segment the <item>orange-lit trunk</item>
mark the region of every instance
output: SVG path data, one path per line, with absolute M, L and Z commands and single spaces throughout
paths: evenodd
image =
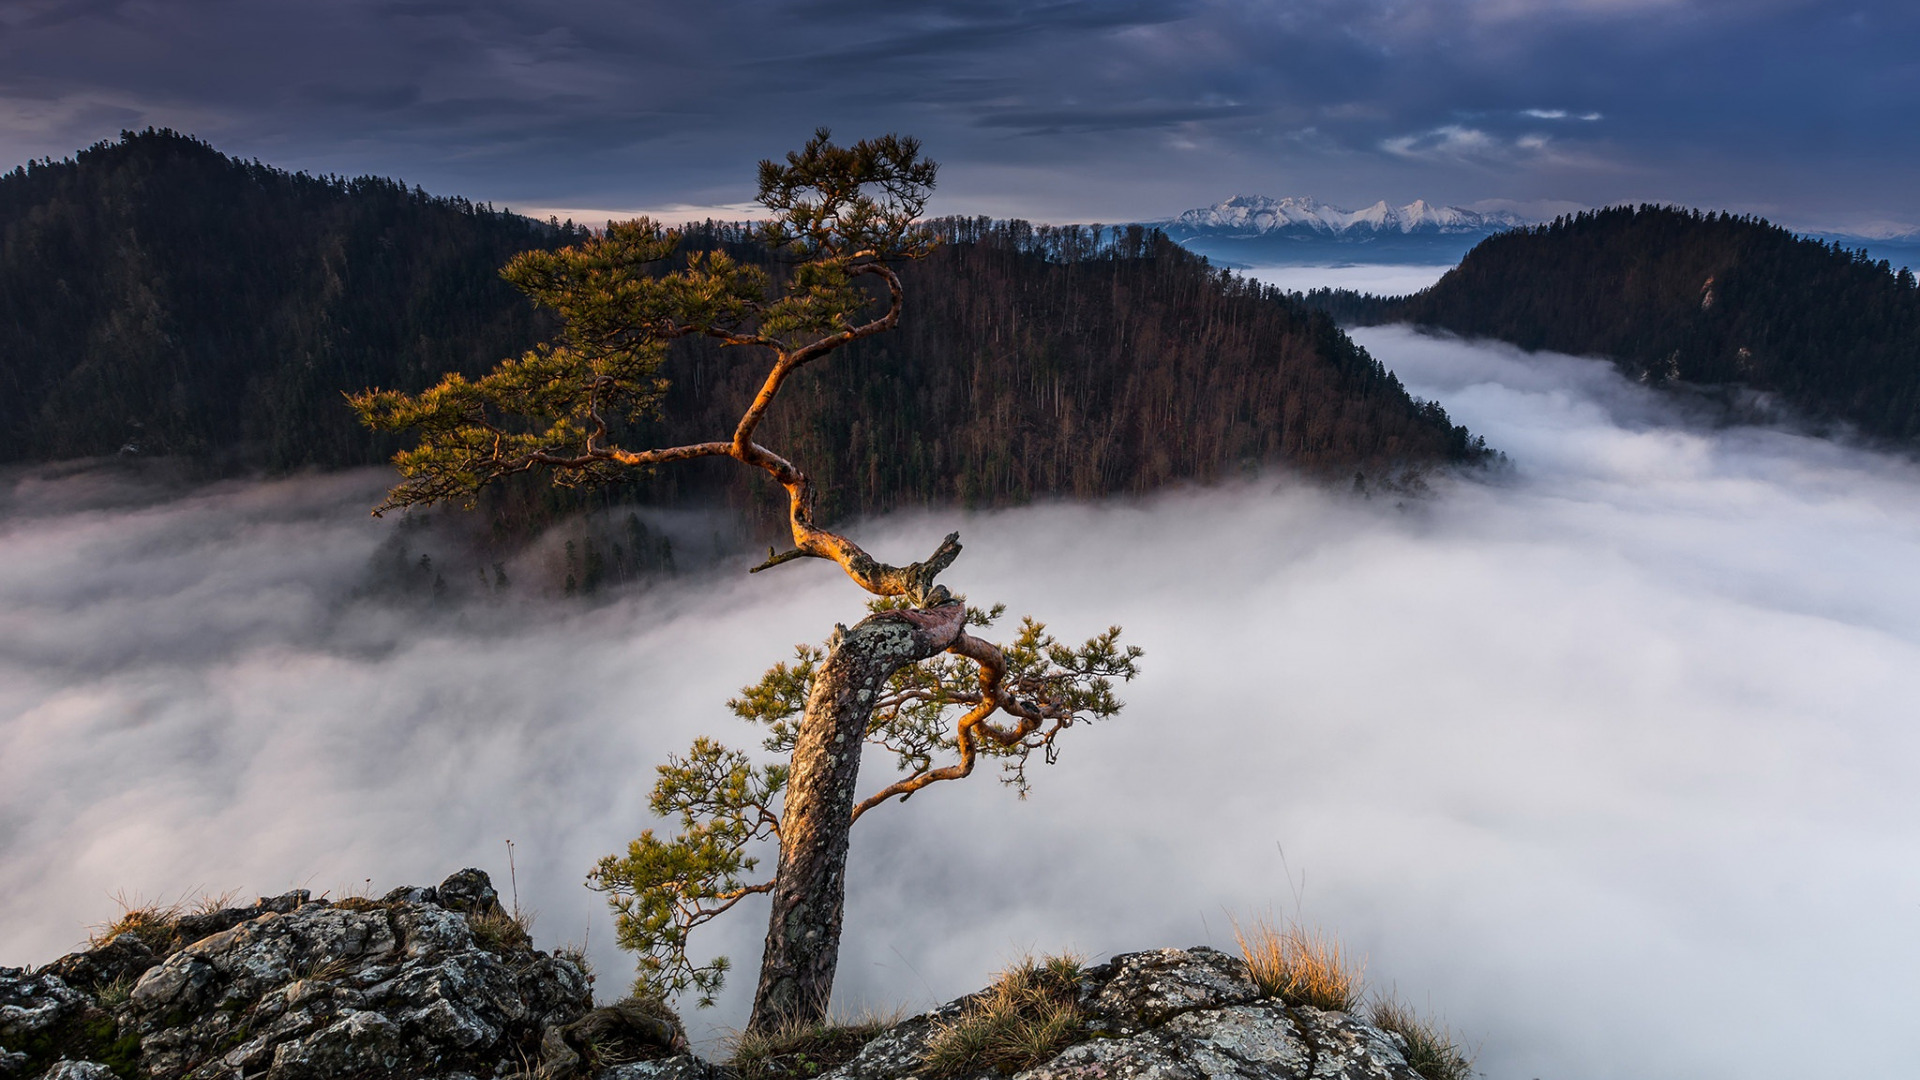
M 874 701 L 896 670 L 943 652 L 958 636 L 964 624 L 964 604 L 951 603 L 930 609 L 893 611 L 872 615 L 838 636 L 817 670 L 793 751 L 781 827 L 781 852 L 773 890 L 770 922 L 749 1030 L 768 1034 L 788 1023 L 816 1023 L 826 1018 L 837 961 L 845 893 L 845 871 L 860 756 Z

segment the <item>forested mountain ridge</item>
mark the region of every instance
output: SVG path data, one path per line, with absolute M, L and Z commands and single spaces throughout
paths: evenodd
M 1645 205 L 1587 212 L 1488 238 L 1431 288 L 1406 298 L 1388 299 L 1317 290 L 1306 302 L 1353 324 L 1404 321 L 1538 349 L 1611 357 L 1629 373 L 1646 381 L 1742 385 L 1773 393 L 1813 416 L 1848 421 L 1870 435 L 1897 440 L 1920 439 L 1920 292 L 1912 272 L 1835 244 L 1800 237 L 1758 218 Z
M 420 383 L 445 370 L 487 365 L 553 330 L 496 272 L 517 250 L 568 243 L 578 234 L 460 199 L 434 197 L 386 179 L 317 177 L 231 159 L 187 135 L 151 130 L 89 148 L 68 161 L 39 161 L 0 176 L 0 460 L 43 460 L 113 453 L 124 447 L 155 454 L 240 457 L 236 464 L 272 469 L 363 464 L 391 454 L 392 443 L 355 428 L 338 395 L 376 381 Z
M 946 218 L 933 224 L 944 241 L 929 258 L 898 267 L 909 300 L 898 329 L 851 345 L 796 376 L 761 431 L 812 468 L 828 513 L 865 513 L 942 502 L 998 506 L 1052 493 L 1080 497 L 1145 492 L 1177 480 L 1212 480 L 1278 461 L 1331 476 L 1408 464 L 1477 460 L 1486 450 L 1437 405 L 1412 400 L 1395 377 L 1338 329 L 1330 318 L 1292 302 L 1277 291 L 1215 269 L 1156 231 L 1136 226 L 1107 230 Z M 656 443 L 686 441 L 729 429 L 765 376 L 762 365 L 701 341 L 679 351 L 670 363 L 671 385 Z M 689 248 L 724 242 L 738 258 L 757 254 L 737 229 L 710 227 L 689 232 Z M 677 483 L 666 469 L 653 483 Z
M 568 243 L 585 233 L 374 179 L 317 178 L 230 159 L 188 136 L 151 131 L 94 147 L 65 162 L 39 162 L 0 177 L 0 460 L 25 461 L 128 452 L 195 456 L 227 468 L 331 467 L 382 462 L 393 448 L 358 427 L 340 394 L 376 386 L 418 391 L 449 369 L 476 375 L 552 333 L 554 327 L 496 273 L 515 250 Z M 965 219 L 937 223 L 946 241 L 929 258 L 901 267 L 909 299 L 900 327 L 802 373 L 761 431 L 809 467 L 836 501 L 825 513 L 857 513 L 942 501 L 999 504 L 1044 495 L 1138 492 L 1178 479 L 1208 479 L 1274 461 L 1332 474 L 1477 458 L 1483 451 L 1435 405 L 1418 402 L 1324 315 L 1217 270 L 1150 229 L 1059 229 Z M 763 374 L 756 357 L 698 342 L 676 349 L 664 418 L 637 435 L 678 442 L 729 431 Z M 748 470 L 667 469 L 638 487 L 656 499 L 721 490 L 743 507 L 760 502 Z M 743 228 L 709 224 L 689 231 L 687 249 L 724 246 L 743 259 L 770 261 Z

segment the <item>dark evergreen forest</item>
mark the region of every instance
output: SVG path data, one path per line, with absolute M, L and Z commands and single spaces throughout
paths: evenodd
M 1488 238 L 1433 287 L 1407 298 L 1389 299 L 1321 290 L 1303 300 L 1351 325 L 1403 321 L 1537 349 L 1611 357 L 1633 376 L 1652 383 L 1736 384 L 1774 393 L 1814 417 L 1848 421 L 1871 435 L 1898 440 L 1920 439 L 1920 292 L 1913 273 L 1835 244 L 1806 239 L 1754 217 L 1646 205 L 1589 212 Z
M 190 136 L 151 130 L 94 146 L 69 160 L 33 162 L 0 179 L 0 461 L 38 461 L 112 454 L 187 456 L 214 472 L 351 466 L 385 461 L 394 446 L 358 427 L 340 395 L 375 385 L 417 391 L 449 369 L 476 375 L 556 329 L 496 273 L 514 251 L 573 242 L 585 233 L 379 179 L 315 177 L 228 158 Z M 938 502 L 1001 505 L 1042 496 L 1142 492 L 1177 479 L 1210 480 L 1276 461 L 1330 476 L 1477 459 L 1485 450 L 1435 404 L 1418 402 L 1325 315 L 1212 267 L 1151 229 L 1047 228 L 959 218 L 936 223 L 946 242 L 930 257 L 902 268 L 909 301 L 901 328 L 838 353 L 791 385 L 762 437 L 808 466 L 831 496 L 830 517 Z M 685 342 L 669 362 L 673 387 L 663 417 L 637 436 L 684 442 L 728 432 L 765 371 L 757 353 Z M 690 495 L 776 510 L 749 470 L 667 469 L 622 494 L 663 501 Z M 493 497 L 495 515 L 526 524 L 566 511 L 576 497 L 532 485 Z M 772 261 L 744 227 L 710 223 L 689 230 L 687 250 L 723 246 L 745 260 Z
M 47 460 L 127 452 L 190 456 L 231 469 L 364 464 L 391 455 L 392 445 L 345 421 L 340 391 L 380 382 L 419 386 L 448 369 L 480 370 L 552 329 L 496 272 L 517 250 L 569 242 L 570 232 L 455 198 L 437 198 L 386 179 L 314 177 L 227 158 L 200 141 L 167 131 L 150 131 L 94 146 L 71 160 L 37 162 L 0 176 L 0 461 Z
M 875 512 L 941 502 L 996 506 L 1053 494 L 1083 497 L 1144 492 L 1177 480 L 1213 480 L 1279 461 L 1325 476 L 1479 457 L 1485 450 L 1435 404 L 1414 401 L 1394 376 L 1323 316 L 1277 292 L 1213 268 L 1153 229 L 1036 226 L 978 218 L 935 221 L 944 241 L 931 257 L 899 268 L 910 301 L 897 330 L 852 345 L 795 378 L 764 430 L 766 439 L 811 465 L 830 514 Z M 729 430 L 765 375 L 761 357 L 698 342 L 672 360 L 672 387 L 655 442 L 689 441 Z M 690 231 L 688 248 L 724 245 L 738 258 L 765 258 L 739 227 L 710 225 Z M 752 505 L 779 506 L 771 491 Z

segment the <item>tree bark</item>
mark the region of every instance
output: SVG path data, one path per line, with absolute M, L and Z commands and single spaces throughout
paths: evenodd
M 875 614 L 836 636 L 815 675 L 794 748 L 781 825 L 781 852 L 773 890 L 769 928 L 749 1030 L 767 1034 L 788 1023 L 814 1023 L 825 1019 L 836 968 L 844 903 L 845 869 L 860 757 L 875 699 L 896 670 L 943 652 L 957 639 L 965 623 L 964 604 L 950 603 L 924 610 L 899 610 Z

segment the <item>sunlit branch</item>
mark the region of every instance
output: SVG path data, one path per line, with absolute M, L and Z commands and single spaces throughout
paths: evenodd
M 983 736 L 1006 748 L 1017 745 L 1050 718 L 1058 721 L 1045 738 L 1050 741 L 1053 733 L 1071 722 L 1070 717 L 1049 716 L 1045 708 L 1019 701 L 1005 689 L 1007 662 L 999 647 L 962 631 L 948 650 L 975 662 L 979 671 L 980 694 L 976 704 L 956 724 L 955 741 L 960 760 L 951 765 L 923 770 L 885 787 L 855 806 L 852 816 L 856 821 L 865 811 L 897 797 L 903 799 L 934 783 L 970 776 L 977 760 L 976 738 Z M 988 722 L 994 712 L 1004 712 L 1019 719 L 1017 724 L 1008 728 Z

